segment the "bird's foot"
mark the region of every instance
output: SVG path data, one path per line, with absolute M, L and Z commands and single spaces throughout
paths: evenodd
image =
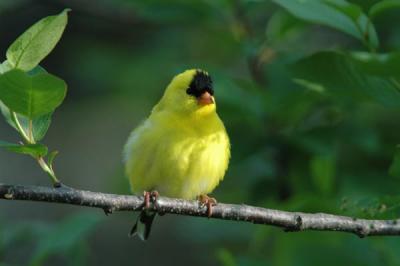
M 207 208 L 207 215 L 209 219 L 212 215 L 212 207 L 217 205 L 217 200 L 214 198 L 207 195 L 200 195 L 198 198 L 199 201 L 202 206 L 206 206 Z
M 149 209 L 150 207 L 150 201 L 151 203 L 152 201 L 157 208 L 157 200 L 159 196 L 159 195 L 158 191 L 154 191 L 156 190 L 152 191 L 144 191 L 143 196 L 144 194 L 144 209 Z

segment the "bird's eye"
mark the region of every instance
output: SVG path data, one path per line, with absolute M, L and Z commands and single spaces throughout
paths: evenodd
M 201 95 L 201 91 L 195 88 L 191 87 L 189 87 L 186 91 L 187 94 L 195 97 L 199 97 Z
M 191 96 L 195 96 L 196 98 L 196 93 L 190 86 L 186 91 L 187 95 Z

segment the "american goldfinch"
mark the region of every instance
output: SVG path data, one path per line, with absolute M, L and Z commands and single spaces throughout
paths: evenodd
M 228 166 L 230 155 L 230 142 L 223 123 L 216 112 L 216 105 L 212 80 L 207 72 L 197 69 L 192 69 L 176 75 L 167 87 L 160 101 L 156 104 L 148 118 L 132 132 L 124 148 L 124 154 L 126 166 L 126 173 L 129 179 L 132 192 L 136 194 L 145 192 L 145 206 L 149 206 L 150 190 L 152 196 L 162 195 L 169 197 L 188 199 L 194 199 L 198 197 L 203 203 L 207 203 L 209 210 L 216 201 L 208 196 L 223 178 Z M 150 227 L 156 214 L 148 211 L 144 208 L 131 232 L 131 236 L 137 234 L 144 240 L 148 238 L 150 231 Z

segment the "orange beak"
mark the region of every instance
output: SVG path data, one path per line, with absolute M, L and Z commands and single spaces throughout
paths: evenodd
M 210 105 L 208 104 L 213 104 L 214 102 L 213 96 L 208 92 L 207 91 L 202 94 L 202 95 L 197 98 L 198 102 L 199 105 L 201 106 Z

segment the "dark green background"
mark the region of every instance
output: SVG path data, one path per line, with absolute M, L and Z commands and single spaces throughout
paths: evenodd
M 64 183 L 76 188 L 113 193 L 129 193 L 128 183 L 123 173 L 122 148 L 131 130 L 146 117 L 173 76 L 188 68 L 204 68 L 214 79 L 218 111 L 226 126 L 232 142 L 232 160 L 226 177 L 214 194 L 218 201 L 306 212 L 323 212 L 371 218 L 393 218 L 399 215 L 399 192 L 400 155 L 389 173 L 400 138 L 399 54 L 400 38 L 399 9 L 387 10 L 372 20 L 381 43 L 377 49 L 336 29 L 296 18 L 272 1 L 215 1 L 153 0 L 149 1 L 1 0 L 0 5 L 0 52 L 5 60 L 6 49 L 19 35 L 40 18 L 57 13 L 67 7 L 72 8 L 67 28 L 57 48 L 41 63 L 48 71 L 64 79 L 69 86 L 66 100 L 53 116 L 53 123 L 43 143 L 61 152 L 55 162 L 55 171 Z M 227 265 L 400 265 L 400 240 L 394 237 L 377 237 L 362 239 L 350 234 L 326 232 L 286 233 L 279 229 L 268 226 L 167 215 L 156 220 L 151 237 L 147 243 L 128 238 L 127 234 L 135 219 L 135 213 L 116 213 L 107 217 L 99 210 L 53 204 L 0 201 L 0 265 Z M 0 183 L 49 185 L 48 179 L 31 158 L 0 150 Z M 18 136 L 4 121 L 0 119 L 0 140 L 19 141 Z M 351 1 L 359 5 L 366 14 L 375 1 Z M 344 20 L 338 19 L 333 22 L 340 26 Z

